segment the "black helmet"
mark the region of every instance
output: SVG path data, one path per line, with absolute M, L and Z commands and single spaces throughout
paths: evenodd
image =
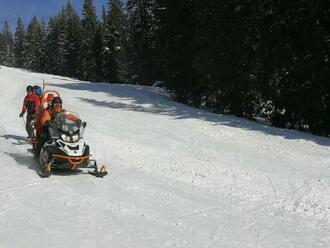
M 32 91 L 33 89 L 34 88 L 30 85 L 29 85 L 26 87 L 26 91 Z
M 54 97 L 52 101 L 52 105 L 56 104 L 57 103 L 62 104 L 62 99 L 59 97 Z
M 51 107 L 55 113 L 58 113 L 62 111 L 62 99 L 59 97 L 54 97 L 52 101 Z

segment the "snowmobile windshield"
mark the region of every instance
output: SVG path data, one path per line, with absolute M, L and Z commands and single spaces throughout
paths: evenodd
M 81 120 L 78 114 L 71 112 L 65 111 L 67 112 L 64 112 L 57 114 L 55 121 L 57 128 L 69 135 L 77 134 L 75 133 L 79 132 L 81 125 Z

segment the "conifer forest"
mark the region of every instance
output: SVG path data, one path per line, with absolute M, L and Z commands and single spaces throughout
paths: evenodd
M 84 0 L 83 9 L 77 11 L 69 0 L 58 13 L 47 20 L 41 20 L 34 16 L 26 26 L 19 17 L 16 27 L 10 27 L 8 22 L 3 23 L 0 35 L 0 65 L 22 68 L 33 71 L 77 78 L 85 81 L 149 85 L 159 82 L 167 89 L 178 102 L 208 109 L 215 113 L 229 114 L 253 120 L 263 120 L 274 126 L 299 130 L 323 136 L 330 136 L 330 1 L 326 0 L 313 1 L 301 0 L 280 1 L 266 0 L 162 0 L 110 0 L 98 17 L 93 0 Z

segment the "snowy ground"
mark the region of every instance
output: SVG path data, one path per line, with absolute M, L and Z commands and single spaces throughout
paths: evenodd
M 1 67 L 0 72 L 0 232 L 0 247 L 183 247 L 307 247 L 330 247 L 330 140 L 294 131 L 277 129 L 233 117 L 212 114 L 173 102 L 156 88 L 124 85 L 92 84 L 56 76 L 31 73 L 21 70 Z M 100 163 L 108 166 L 110 174 L 106 178 L 100 179 L 81 173 L 58 172 L 47 179 L 41 179 L 36 173 L 38 166 L 29 152 L 22 120 L 18 118 L 26 85 L 40 83 L 44 78 L 50 89 L 58 89 L 62 94 L 65 108 L 77 112 L 88 123 L 85 136 L 95 157 Z

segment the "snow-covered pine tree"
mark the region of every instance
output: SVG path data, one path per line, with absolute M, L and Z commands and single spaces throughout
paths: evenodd
M 0 62 L 5 65 L 8 66 L 12 66 L 14 63 L 14 45 L 13 36 L 10 30 L 10 29 L 9 25 L 7 21 L 5 21 L 4 24 L 1 37 L 0 44 Z
M 66 20 L 66 14 L 63 8 L 57 16 L 50 18 L 48 25 L 47 36 L 47 40 L 46 55 L 47 59 L 46 66 L 46 71 L 49 73 L 64 75 L 65 53 L 66 48 L 65 44 L 66 38 L 65 30 Z
M 71 1 L 68 1 L 65 9 L 66 15 L 65 37 L 65 41 L 64 48 L 65 46 L 64 59 L 65 60 L 64 67 L 64 74 L 68 76 L 79 77 L 79 67 L 80 63 L 79 52 L 81 44 L 81 27 L 80 18 L 76 11 L 73 7 Z
M 104 77 L 106 81 L 111 82 L 121 82 L 125 81 L 127 73 L 126 62 L 127 31 L 127 19 L 124 12 L 123 5 L 121 0 L 109 0 L 109 8 L 107 14 L 107 18 L 104 37 L 105 41 L 104 58 Z
M 84 80 L 96 81 L 96 65 L 94 51 L 94 42 L 95 36 L 97 29 L 97 19 L 95 7 L 92 0 L 85 0 L 83 6 L 83 10 L 82 14 L 83 14 L 81 38 L 80 55 L 81 64 L 80 65 L 80 77 Z
M 24 54 L 24 50 L 25 32 L 24 25 L 22 20 L 20 16 L 17 21 L 14 44 L 14 63 L 15 67 L 22 68 L 24 64 L 25 59 Z
M 154 48 L 155 42 L 155 29 L 156 25 L 155 21 L 154 12 L 155 3 L 154 0 L 128 0 L 127 4 L 127 8 L 129 21 L 129 52 L 130 56 L 129 65 L 129 76 L 130 80 L 136 82 L 144 84 L 150 84 L 155 78 L 155 61 L 154 57 L 155 47 Z
M 103 63 L 104 63 L 103 59 L 104 59 L 103 55 L 104 51 L 104 26 L 103 22 L 98 22 L 97 25 L 97 27 L 94 39 L 94 45 L 93 50 L 95 61 L 96 68 L 95 69 L 95 81 L 102 81 L 104 78 Z
M 24 57 L 25 55 L 24 68 L 40 72 L 44 71 L 45 55 L 45 43 L 46 37 L 45 26 L 41 21 L 40 23 L 35 15 L 28 26 L 26 34 L 26 38 L 24 44 Z

